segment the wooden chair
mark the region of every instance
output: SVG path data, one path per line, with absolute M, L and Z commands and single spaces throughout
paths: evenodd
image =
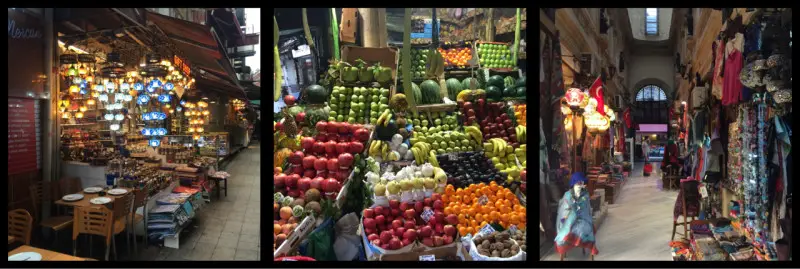
M 21 209 L 17 209 L 8 212 L 8 235 L 13 236 L 15 241 L 19 241 L 26 245 L 30 245 L 32 227 L 33 223 L 33 218 L 27 210 Z
M 130 216 L 130 225 L 131 229 L 135 229 L 135 225 L 140 222 L 144 221 L 145 232 L 147 229 L 147 224 L 146 219 L 143 215 L 147 210 L 148 195 L 147 194 L 147 188 L 139 190 L 135 190 L 133 194 L 133 205 Z M 133 240 L 134 250 L 138 252 L 137 239 L 134 231 L 132 231 L 133 236 Z M 143 207 L 143 214 L 141 214 L 137 214 L 136 210 L 141 207 Z M 148 242 L 148 236 L 145 234 L 144 238 L 145 246 L 147 246 Z
M 133 208 L 134 197 L 133 193 L 129 192 L 122 196 L 116 197 L 112 205 L 112 209 L 114 214 L 114 222 L 112 226 L 113 237 L 125 231 L 127 232 L 126 237 L 126 243 L 128 247 L 128 250 L 130 250 L 130 243 L 131 229 L 128 229 L 128 224 L 130 224 L 131 217 L 131 213 Z M 115 261 L 117 255 L 115 249 Z
M 77 177 L 69 177 L 67 178 L 63 178 L 59 180 L 59 188 L 61 192 L 60 193 L 59 197 L 64 195 L 78 193 L 82 191 L 83 189 L 81 180 Z
M 58 240 L 58 233 L 62 230 L 69 228 L 73 223 L 73 217 L 68 215 L 51 217 L 49 216 L 40 215 L 42 202 L 47 201 L 51 203 L 58 199 L 61 196 L 54 195 L 54 190 L 53 185 L 48 182 L 41 181 L 30 185 L 30 192 L 33 203 L 34 216 L 39 226 L 51 229 L 54 231 L 54 244 L 57 244 Z
M 90 206 L 88 207 L 74 207 L 74 216 L 75 216 L 73 228 L 73 256 L 77 256 L 77 239 L 80 234 L 97 235 L 105 238 L 106 247 L 105 260 L 108 261 L 110 248 L 114 248 L 115 257 L 116 259 L 116 245 L 113 239 L 112 231 L 114 223 L 113 211 L 112 211 L 104 206 Z
M 682 208 L 679 210 L 682 210 L 683 221 L 679 223 L 676 217 L 673 222 L 672 242 L 676 234 L 676 230 L 677 226 L 683 225 L 684 230 L 684 234 L 677 233 L 683 236 L 684 238 L 689 239 L 688 232 L 688 226 L 687 226 L 690 222 L 687 217 L 689 213 L 687 208 L 689 202 L 696 204 L 698 212 L 693 213 L 699 213 L 699 201 L 700 197 L 698 189 L 698 182 L 694 180 L 683 182 L 680 183 L 680 189 L 678 198 L 676 200 L 676 207 L 678 201 L 682 201 Z M 691 216 L 691 221 L 694 221 L 696 216 Z

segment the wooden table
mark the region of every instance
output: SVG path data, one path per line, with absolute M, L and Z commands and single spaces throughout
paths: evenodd
M 77 257 L 44 249 L 34 247 L 27 245 L 23 245 L 7 253 L 9 257 L 18 253 L 27 252 L 34 252 L 38 253 L 42 255 L 42 261 L 86 261 L 90 259 L 85 258 Z
M 78 201 L 71 202 L 65 201 L 61 199 L 55 202 L 58 205 L 76 207 L 86 207 L 94 205 L 89 202 L 93 198 L 99 197 L 99 193 L 88 194 L 81 191 L 84 196 L 84 198 Z M 111 198 L 111 204 L 114 200 L 118 196 L 107 194 L 104 196 Z M 120 188 L 125 189 L 130 193 L 134 190 L 131 188 Z

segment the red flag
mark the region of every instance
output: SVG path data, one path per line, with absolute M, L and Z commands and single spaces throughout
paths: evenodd
M 598 77 L 591 86 L 589 90 L 590 95 L 591 97 L 596 99 L 598 104 L 596 109 L 601 115 L 605 116 L 604 100 L 603 96 L 602 83 L 601 78 L 599 75 Z

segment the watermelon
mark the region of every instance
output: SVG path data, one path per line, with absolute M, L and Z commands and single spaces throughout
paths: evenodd
M 498 75 L 494 75 L 489 78 L 487 82 L 487 85 L 494 86 L 498 88 L 504 88 L 504 79 L 502 76 Z
M 515 86 L 518 87 L 525 87 L 526 85 L 526 78 L 524 77 L 519 77 L 521 78 L 517 80 Z
M 480 84 L 477 79 L 473 78 L 467 78 L 463 80 L 462 85 L 462 89 L 471 89 L 471 81 L 475 81 L 476 85 L 476 89 L 481 88 Z
M 442 102 L 442 97 L 440 93 L 440 89 L 439 84 L 432 80 L 425 80 L 420 86 L 422 97 L 423 104 L 437 104 Z
M 526 96 L 526 88 L 525 86 L 521 86 L 516 88 L 516 96 L 519 97 L 525 98 Z
M 323 87 L 319 85 L 313 84 L 306 88 L 306 101 L 310 104 L 320 104 L 324 103 L 327 99 L 327 90 Z
M 515 81 L 513 77 L 509 76 L 506 76 L 504 79 L 504 87 L 510 87 L 515 85 Z
M 460 80 L 453 78 L 451 78 L 446 81 L 446 85 L 448 92 L 448 98 L 455 101 L 458 94 L 462 89 L 462 83 L 458 81 Z
M 416 104 L 422 104 L 422 100 L 421 98 L 422 96 L 421 91 L 418 85 L 417 84 L 412 82 L 412 88 L 411 92 L 412 96 L 413 97 Z
M 492 85 L 486 88 L 486 95 L 487 99 L 498 101 L 499 100 L 502 98 L 502 93 L 500 89 L 500 88 L 497 87 Z
M 505 97 L 513 97 L 517 96 L 517 92 L 515 88 L 513 87 L 506 87 L 502 92 L 502 96 Z

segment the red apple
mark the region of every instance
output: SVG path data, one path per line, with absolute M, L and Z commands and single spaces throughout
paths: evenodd
M 451 236 L 456 236 L 456 231 L 457 233 L 455 226 L 451 225 L 445 225 L 443 229 L 445 234 Z
M 364 150 L 364 145 L 360 142 L 350 142 L 349 145 L 349 150 L 348 152 L 354 155 L 362 153 Z
M 304 150 L 304 151 L 308 152 L 312 149 L 314 142 L 315 144 L 315 139 L 312 137 L 303 137 L 301 141 L 301 145 Z
M 393 209 L 399 209 L 400 207 L 400 202 L 397 200 L 390 200 L 389 203 L 389 207 Z
M 310 188 L 311 180 L 309 177 L 304 177 L 299 180 L 298 179 L 297 185 L 298 189 L 303 192 L 307 191 Z
M 305 120 L 306 114 L 305 112 L 299 112 L 295 117 L 296 122 L 301 123 L 299 124 L 304 124 Z
M 397 238 L 392 238 L 389 243 L 389 249 L 394 250 L 395 250 L 399 249 L 403 247 L 402 244 L 401 240 L 400 240 Z
M 437 200 L 433 202 L 433 206 L 434 210 L 442 210 L 444 209 L 444 205 L 442 201 L 441 200 Z
M 336 147 L 337 143 L 334 141 L 329 141 L 325 143 L 325 152 L 330 155 L 335 153 L 336 151 Z
M 323 182 L 323 191 L 327 193 L 336 192 L 338 192 L 341 188 L 341 186 L 338 180 L 331 178 L 329 178 Z
M 303 174 L 303 177 L 306 177 L 311 178 L 316 176 L 316 171 L 312 169 L 306 169 Z
M 403 227 L 403 221 L 399 220 L 398 221 L 397 219 L 392 222 L 392 227 L 393 229 L 397 229 Z
M 363 224 L 364 222 L 364 227 L 368 229 L 375 229 L 377 224 L 373 218 L 364 218 Z
M 344 154 L 340 154 L 338 158 L 339 160 L 339 164 L 342 168 L 343 169 L 349 169 L 353 164 L 354 160 L 352 155 L 348 153 L 342 153 Z
M 341 154 L 349 151 L 349 143 L 345 142 L 340 142 L 336 144 L 336 152 L 337 154 Z
M 409 209 L 412 206 L 407 202 L 403 202 L 399 204 L 399 208 L 401 211 L 405 211 Z M 391 200 L 390 202 L 390 207 L 391 205 Z
M 289 163 L 294 164 L 302 164 L 302 160 L 304 157 L 304 153 L 301 151 L 297 151 L 289 155 L 288 160 Z
M 408 245 L 411 245 L 413 242 L 413 240 L 409 239 L 402 239 L 402 246 L 404 247 Z
M 410 220 L 415 218 L 417 214 L 415 210 L 413 209 L 408 209 L 404 211 L 404 216 L 405 218 Z
M 384 211 L 384 207 L 380 206 L 378 206 L 374 208 L 374 213 L 375 211 L 376 216 L 379 215 L 386 216 L 386 213 Z
M 454 239 L 454 237 L 449 235 L 446 235 L 443 237 L 444 241 L 444 245 L 448 245 L 452 243 L 453 243 Z
M 291 176 L 290 174 L 286 181 L 286 186 L 290 188 L 296 188 L 297 184 L 297 183 L 300 179 L 301 178 L 299 174 L 292 174 Z
M 317 190 L 321 189 L 321 184 L 324 180 L 324 178 L 318 175 L 318 176 L 312 179 L 310 184 L 310 188 L 317 189 Z
M 404 228 L 409 229 L 415 229 L 416 227 L 415 223 L 413 219 L 409 219 L 411 220 L 406 220 L 404 223 Z
M 369 209 L 364 209 L 363 214 L 364 218 L 373 218 L 375 216 L 375 212 L 371 209 L 367 208 Z
M 422 213 L 424 208 L 424 203 L 422 201 L 418 201 L 414 204 L 414 208 L 416 212 Z
M 294 105 L 296 98 L 292 95 L 285 95 L 283 99 L 285 104 L 289 106 Z
M 444 231 L 443 227 L 444 227 L 442 223 L 437 223 L 434 229 L 435 234 L 440 235 L 444 234 Z
M 418 236 L 416 230 L 412 229 L 406 229 L 403 235 L 403 237 L 404 239 L 415 240 L 417 237 Z
M 437 247 L 444 245 L 444 239 L 442 237 L 438 236 L 434 236 L 433 238 L 434 246 Z
M 331 141 L 338 142 L 339 136 L 337 133 L 327 133 L 326 135 L 328 139 L 323 142 L 329 142 Z
M 363 143 L 369 140 L 369 136 L 370 134 L 368 130 L 364 128 L 359 128 L 354 132 L 354 136 L 357 140 L 362 142 Z
M 337 159 L 329 159 L 328 158 L 326 167 L 328 171 L 337 171 L 339 167 Z
M 312 148 L 313 152 L 316 154 L 321 154 L 325 153 L 325 146 L 324 142 L 320 142 L 320 140 L 316 141 L 318 142 L 315 142 Z
M 419 235 L 424 238 L 430 238 L 433 233 L 433 229 L 430 227 L 432 226 L 425 225 L 427 226 L 423 226 L 420 228 Z
M 383 244 L 388 244 L 391 239 L 394 238 L 391 236 L 393 236 L 392 232 L 388 231 L 382 231 L 380 235 L 380 239 Z
M 424 198 L 424 205 L 427 206 L 431 206 L 433 201 L 431 198 Z
M 315 143 L 318 142 L 324 142 L 328 139 L 326 134 L 322 132 L 318 132 L 315 137 Z M 312 148 L 313 150 L 313 146 L 312 144 Z
M 318 171 L 326 170 L 327 166 L 327 158 L 322 157 L 315 160 L 314 164 L 314 168 Z
M 450 215 L 446 216 L 446 222 L 451 225 L 457 225 L 458 223 L 458 219 L 457 215 L 453 214 L 448 214 Z
M 379 235 L 372 233 L 373 234 L 369 234 L 368 239 L 371 242 L 377 240 L 381 239 L 380 238 Z
M 440 212 L 435 212 L 434 215 L 435 220 L 436 218 L 436 223 L 445 223 L 445 218 L 444 213 Z
M 422 241 L 423 245 L 430 247 L 435 247 L 433 238 L 429 237 L 425 237 L 421 239 L 423 240 Z
M 400 216 L 401 212 L 399 209 L 393 208 L 395 209 L 390 209 L 390 211 L 392 216 L 398 218 L 402 216 Z
M 378 226 L 385 225 L 385 217 L 382 215 L 378 214 L 377 210 L 375 213 L 376 214 L 375 218 L 374 218 Z M 380 230 L 384 230 L 384 228 L 380 228 Z
M 402 238 L 406 230 L 404 227 L 400 227 L 394 230 L 394 236 L 401 238 Z
M 314 156 L 310 155 L 305 157 L 302 159 L 302 165 L 304 169 L 309 169 L 314 168 L 314 162 L 315 162 L 317 158 Z
M 285 187 L 285 183 L 287 176 L 281 173 L 281 174 L 276 175 L 274 178 L 274 184 L 276 188 L 283 188 Z
M 350 128 L 351 128 L 349 123 L 344 122 L 342 123 L 341 123 L 338 129 L 338 133 L 344 135 L 344 134 L 348 134 L 350 132 Z

